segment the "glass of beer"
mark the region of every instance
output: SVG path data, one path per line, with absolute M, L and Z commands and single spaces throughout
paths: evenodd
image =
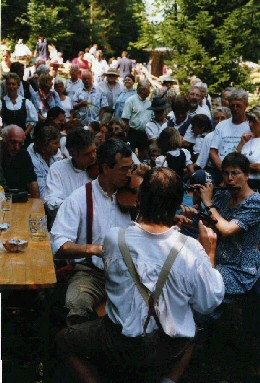
M 47 239 L 48 230 L 47 229 L 47 216 L 39 213 L 34 213 L 29 216 L 29 224 L 31 239 L 34 241 L 43 241 Z

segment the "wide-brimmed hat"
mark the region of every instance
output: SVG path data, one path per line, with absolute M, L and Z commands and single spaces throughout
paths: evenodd
M 169 75 L 163 75 L 159 77 L 159 81 L 162 82 L 171 82 L 176 83 L 178 82 Z
M 103 74 L 106 75 L 114 75 L 119 77 L 120 76 L 118 72 L 117 73 L 117 69 L 112 67 L 107 68 L 109 69 Z
M 171 104 L 166 103 L 165 99 L 161 97 L 154 97 L 152 101 L 151 106 L 146 110 L 155 110 L 153 111 L 160 110 L 164 110 L 171 106 L 169 105 Z

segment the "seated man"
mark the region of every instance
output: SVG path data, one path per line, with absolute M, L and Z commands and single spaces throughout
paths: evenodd
M 80 382 L 100 382 L 100 379 L 92 364 L 96 358 L 116 373 L 123 367 L 123 382 L 142 382 L 147 381 L 139 373 L 150 374 L 148 383 L 157 382 L 177 382 L 188 362 L 192 347 L 192 340 L 195 335 L 196 327 L 192 310 L 207 314 L 221 303 L 224 295 L 224 285 L 220 273 L 214 269 L 215 259 L 216 235 L 200 222 L 201 245 L 197 240 L 180 234 L 173 225 L 175 213 L 183 198 L 183 186 L 181 180 L 170 168 L 154 168 L 146 173 L 139 192 L 141 222 L 132 224 L 125 230 L 115 227 L 110 230 L 104 240 L 104 262 L 105 266 L 107 302 L 107 316 L 62 330 L 57 337 L 59 349 L 67 365 L 71 367 Z M 160 284 L 157 279 L 165 281 Z M 176 365 L 172 365 L 175 357 Z
M 119 225 L 126 228 L 130 222 L 130 215 L 121 211 L 117 203 L 115 194 L 118 188 L 126 184 L 133 166 L 131 149 L 127 144 L 121 141 L 109 140 L 102 144 L 98 150 L 97 160 L 99 167 L 99 178 L 89 183 L 93 190 L 88 192 L 85 185 L 74 191 L 62 204 L 59 209 L 51 231 L 52 248 L 56 258 L 69 258 L 75 266 L 73 275 L 70 279 L 66 296 L 66 306 L 70 309 L 67 320 L 69 324 L 82 322 L 93 317 L 93 309 L 105 296 L 103 264 L 100 258 L 104 238 L 110 228 Z M 80 159 L 87 160 L 91 146 L 77 152 Z M 64 178 L 68 177 L 65 172 Z M 76 173 L 76 169 L 72 170 Z
M 89 168 L 96 163 L 96 147 L 94 142 L 95 136 L 90 131 L 86 131 L 82 128 L 77 128 L 67 135 L 66 146 L 71 157 L 54 163 L 50 167 L 47 177 L 46 186 L 47 190 L 44 199 L 48 209 L 53 211 L 58 209 L 63 202 L 74 190 L 91 181 L 92 177 L 88 172 Z
M 37 177 L 35 173 L 31 158 L 28 152 L 23 147 L 25 136 L 24 130 L 16 125 L 8 125 L 2 131 L 3 141 L 0 141 L 1 163 L 1 167 L 3 171 L 3 175 L 7 189 L 13 189 L 26 190 L 30 193 L 32 197 L 39 198 L 40 196 L 39 187 L 37 181 Z

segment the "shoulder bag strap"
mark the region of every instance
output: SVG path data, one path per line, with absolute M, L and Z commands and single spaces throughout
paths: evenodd
M 87 224 L 87 244 L 92 244 L 92 235 L 93 217 L 93 203 L 92 188 L 92 184 L 90 181 L 88 184 L 87 182 L 85 186 L 86 188 L 86 195 L 87 213 L 87 218 L 86 216 Z

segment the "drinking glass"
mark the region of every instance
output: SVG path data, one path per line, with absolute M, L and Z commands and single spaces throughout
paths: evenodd
M 0 199 L 0 210 L 3 211 L 10 211 L 12 206 L 12 194 L 10 193 L 4 193 L 3 198 Z
M 34 213 L 29 216 L 29 224 L 31 239 L 34 241 L 43 241 L 47 239 L 47 235 L 48 231 L 47 230 L 47 216 L 39 213 Z

